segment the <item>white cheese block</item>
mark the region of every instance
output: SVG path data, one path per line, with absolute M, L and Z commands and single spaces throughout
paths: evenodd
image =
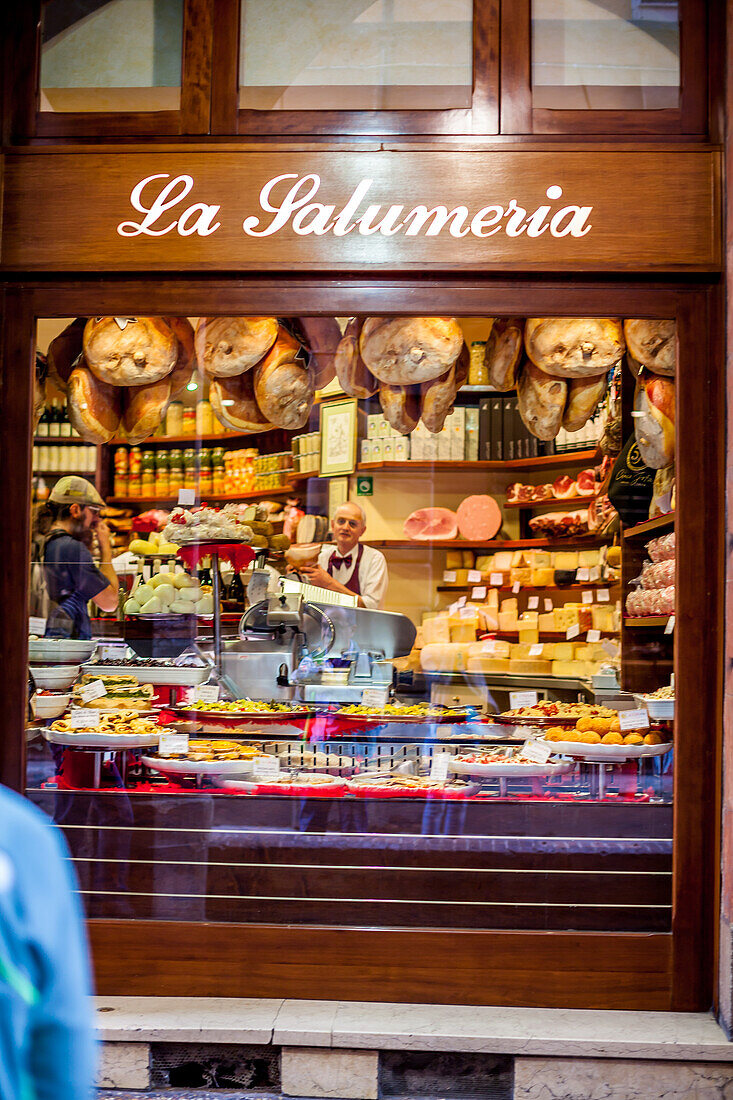
M 448 615 L 438 615 L 431 618 L 425 619 L 422 624 L 423 640 L 423 645 L 428 645 L 438 643 L 446 643 L 450 642 L 450 627 Z
M 468 659 L 467 671 L 479 673 L 506 673 L 510 672 L 511 666 L 511 662 L 507 659 L 485 656 L 479 656 Z
M 446 643 L 444 644 L 431 644 L 424 646 L 420 653 L 421 667 L 424 671 L 449 672 L 465 671 L 468 646 L 460 643 Z
M 511 643 L 500 639 L 477 642 L 469 646 L 468 653 L 469 658 L 491 656 L 505 658 L 509 658 L 514 647 Z
M 510 672 L 515 675 L 537 676 L 546 675 L 550 675 L 552 671 L 552 662 L 541 659 L 511 659 L 509 663 L 510 665 Z

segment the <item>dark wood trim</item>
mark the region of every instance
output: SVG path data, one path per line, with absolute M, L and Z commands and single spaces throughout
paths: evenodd
M 2 70 L 0 105 L 2 109 L 2 144 L 8 145 L 34 136 L 37 107 L 40 64 L 40 0 L 28 0 L 27 3 L 6 5 L 0 18 Z
M 237 134 L 238 129 L 239 40 L 239 22 L 240 0 L 216 0 L 214 7 L 212 72 L 211 123 L 211 135 Z
M 501 44 L 500 133 L 505 134 L 530 134 L 532 130 L 531 73 L 531 0 L 514 0 L 502 4 L 501 15 Z
M 183 37 L 180 129 L 182 134 L 208 134 L 210 129 L 210 109 L 212 78 L 213 28 L 214 16 L 213 12 L 214 0 L 185 0 L 183 22 Z
M 322 999 L 417 1002 L 598 1009 L 669 1009 L 669 976 L 671 937 L 663 934 L 525 933 L 398 931 L 383 929 L 339 929 L 212 923 L 195 925 L 195 935 L 185 923 L 146 921 L 90 921 L 89 927 L 98 994 L 251 997 L 301 998 L 314 995 Z
M 144 113 L 64 113 L 38 112 L 36 122 L 36 137 L 41 138 L 74 138 L 83 137 L 94 138 L 98 135 L 103 135 L 105 139 L 127 137 L 141 138 L 148 137 L 174 137 L 180 133 L 180 112 L 157 111 Z

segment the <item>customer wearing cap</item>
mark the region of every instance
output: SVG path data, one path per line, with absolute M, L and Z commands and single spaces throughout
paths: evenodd
M 105 502 L 92 484 L 84 478 L 71 475 L 60 479 L 36 517 L 36 528 L 46 538 L 41 553 L 49 596 L 53 607 L 48 619 L 46 635 L 91 639 L 91 625 L 86 604 L 91 600 L 104 612 L 116 611 L 118 598 L 118 580 L 112 565 L 110 533 L 100 514 Z M 98 567 L 94 562 L 90 549 L 96 534 L 101 557 Z
M 375 610 L 382 607 L 388 583 L 388 575 L 386 559 L 382 553 L 360 541 L 366 530 L 366 517 L 362 508 L 354 502 L 347 502 L 335 510 L 331 525 L 336 548 L 329 544 L 323 547 L 314 566 L 304 566 L 300 568 L 309 583 L 325 589 L 358 596 L 357 606 Z

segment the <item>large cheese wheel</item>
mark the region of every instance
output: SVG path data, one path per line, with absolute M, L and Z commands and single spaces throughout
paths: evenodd
M 493 538 L 501 528 L 502 522 L 502 514 L 499 506 L 493 497 L 486 495 L 473 495 L 464 499 L 458 507 L 456 512 L 459 532 L 464 539 L 472 541 L 487 541 Z
M 251 371 L 234 377 L 212 379 L 209 396 L 214 412 L 221 423 L 232 430 L 250 434 L 271 430 L 275 427 L 260 410 L 254 395 L 254 379 Z
M 637 382 L 634 400 L 634 427 L 636 442 L 645 465 L 653 469 L 660 469 L 673 463 L 675 455 L 675 385 L 674 380 L 645 372 Z
M 314 398 L 314 389 L 312 376 L 301 360 L 301 346 L 298 341 L 282 328 L 274 344 L 268 353 L 254 369 L 254 391 L 257 402 L 263 414 L 276 426 L 288 430 L 300 429 L 307 423 Z
M 65 393 L 70 375 L 79 356 L 82 352 L 84 331 L 87 322 L 87 318 L 76 318 L 59 334 L 50 343 L 47 351 L 48 375 L 52 382 Z
M 574 378 L 569 381 L 567 401 L 562 420 L 562 427 L 571 432 L 579 430 L 593 414 L 606 391 L 607 377 L 605 373 L 600 375 L 583 378 Z
M 370 317 L 365 321 L 360 334 L 359 345 L 362 357 L 370 371 L 381 381 L 397 385 L 410 385 L 424 382 L 444 374 L 457 360 L 464 342 L 462 330 L 454 317 L 414 317 L 392 318 Z
M 604 318 L 528 318 L 525 327 L 525 344 L 527 353 L 534 364 L 548 374 L 562 378 L 584 377 L 601 374 L 607 371 L 621 359 L 625 349 L 621 320 Z
M 484 359 L 488 374 L 488 382 L 498 391 L 506 392 L 516 388 L 523 347 L 524 321 L 519 318 L 500 318 L 495 320 L 485 346 Z
M 420 393 L 417 387 L 395 386 L 385 383 L 381 383 L 379 390 L 380 405 L 388 424 L 402 435 L 407 435 L 415 429 L 420 418 Z
M 359 337 L 362 321 L 358 318 L 350 318 L 343 337 L 337 346 L 335 358 L 335 368 L 340 386 L 348 396 L 364 399 L 374 395 L 379 387 L 379 382 L 369 370 L 363 360 L 359 350 Z
M 122 391 L 118 388 L 99 380 L 90 370 L 80 355 L 69 377 L 67 393 L 67 405 L 71 424 L 82 439 L 95 444 L 107 443 L 113 438 L 119 428 Z
M 124 409 L 122 420 L 122 426 L 129 442 L 135 446 L 153 434 L 160 425 L 171 396 L 171 374 L 165 378 L 146 386 L 132 387 L 124 391 L 123 401 Z
M 212 377 L 231 377 L 236 376 L 254 367 L 272 347 L 278 335 L 278 324 L 275 317 L 203 317 L 198 320 L 195 335 L 195 350 L 199 368 Z
M 518 384 L 518 405 L 521 418 L 528 430 L 538 438 L 547 441 L 555 438 L 561 426 L 567 397 L 567 382 L 562 379 L 553 377 L 541 370 L 528 360 L 524 365 Z
M 676 323 L 672 320 L 626 319 L 623 324 L 624 335 L 629 353 L 637 362 L 656 374 L 674 377 L 676 369 L 677 350 Z
M 101 381 L 117 386 L 129 386 L 146 385 L 159 380 L 172 372 L 178 357 L 178 340 L 167 320 L 161 317 L 99 317 L 88 320 L 84 332 L 84 356 L 90 370 Z

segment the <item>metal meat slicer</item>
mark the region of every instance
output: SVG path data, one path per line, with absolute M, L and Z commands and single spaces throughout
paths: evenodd
M 240 621 L 239 640 L 224 646 L 222 673 L 241 695 L 252 699 L 298 700 L 316 702 L 360 702 L 365 688 L 389 689 L 393 681 L 390 659 L 410 653 L 417 632 L 412 622 L 401 614 L 332 604 L 324 591 L 324 600 L 305 600 L 301 592 L 282 592 L 262 599 L 247 610 Z

